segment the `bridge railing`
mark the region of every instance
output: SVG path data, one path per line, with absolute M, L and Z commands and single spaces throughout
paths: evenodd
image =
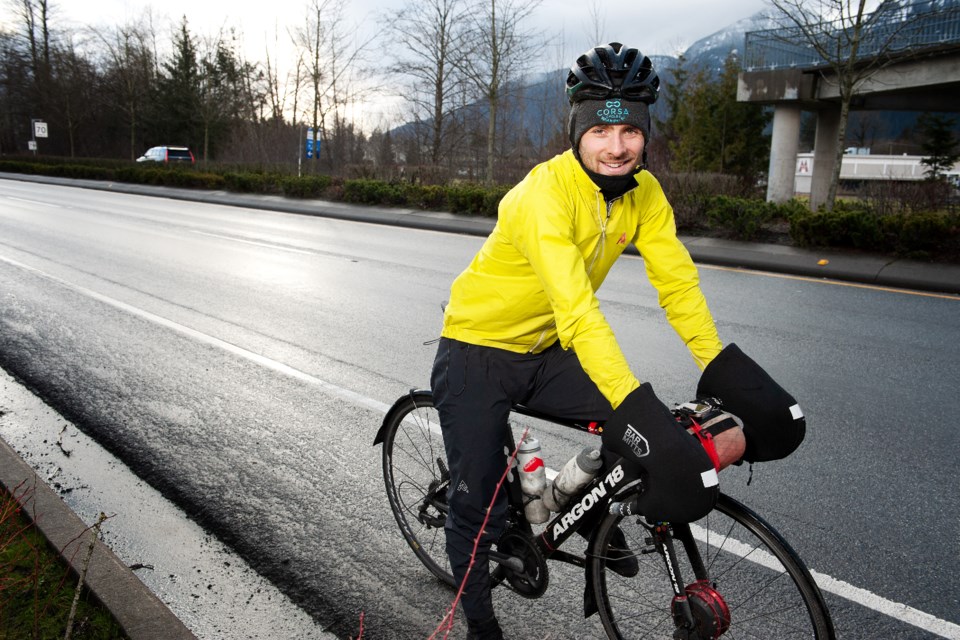
M 940 0 L 924 0 L 908 5 L 895 7 L 892 3 L 884 3 L 878 11 L 865 17 L 857 59 L 868 59 L 884 53 L 894 53 L 955 45 L 960 45 L 960 6 L 944 9 Z M 815 67 L 829 64 L 808 41 L 798 27 L 750 32 L 746 34 L 744 68 L 748 71 Z M 838 20 L 819 27 L 820 36 L 819 44 L 828 51 L 835 52 L 835 60 L 848 55 L 851 50 L 849 21 L 845 24 Z

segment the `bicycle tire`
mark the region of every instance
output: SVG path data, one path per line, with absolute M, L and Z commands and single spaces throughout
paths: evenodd
M 800 558 L 778 532 L 754 512 L 729 496 L 721 495 L 715 510 L 690 527 L 692 544 L 697 547 L 710 580 L 690 590 L 695 578 L 689 556 L 679 540 L 674 544 L 690 605 L 698 610 L 696 631 L 688 635 L 692 639 L 718 637 L 716 599 L 718 593 L 728 612 L 724 637 L 833 640 L 835 636 L 832 621 L 821 592 Z M 641 518 L 608 515 L 601 524 L 591 545 L 590 574 L 603 626 L 609 638 L 620 640 L 673 637 L 675 627 L 672 609 L 674 593 L 663 556 L 650 549 L 651 527 Z M 625 578 L 607 569 L 604 554 L 618 525 L 624 533 L 639 562 L 639 575 Z
M 439 417 L 433 405 L 432 394 L 426 391 L 417 391 L 398 401 L 385 419 L 382 432 L 383 440 L 382 456 L 383 476 L 391 509 L 405 540 L 426 568 L 442 582 L 451 587 L 456 586 L 446 552 L 443 522 L 446 516 L 446 487 L 450 479 L 445 473 L 446 457 L 439 425 Z

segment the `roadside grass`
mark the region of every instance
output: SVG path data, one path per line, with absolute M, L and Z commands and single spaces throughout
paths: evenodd
M 11 492 L 0 486 L 0 640 L 52 640 L 60 638 L 82 640 L 126 640 L 123 632 L 111 615 L 86 588 L 78 584 L 78 577 L 38 531 L 26 513 L 30 489 L 21 484 Z

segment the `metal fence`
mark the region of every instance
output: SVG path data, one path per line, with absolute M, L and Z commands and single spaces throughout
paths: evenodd
M 888 54 L 949 46 L 960 46 L 960 5 L 942 9 L 943 0 L 926 0 L 905 6 L 885 3 L 874 13 L 864 17 L 861 41 L 857 54 L 857 59 L 868 59 L 881 54 Z M 748 71 L 814 67 L 829 64 L 798 28 L 785 28 L 746 33 L 744 69 Z M 814 29 L 819 47 L 829 52 L 833 61 L 850 56 L 853 28 L 850 22 L 838 21 L 824 23 Z

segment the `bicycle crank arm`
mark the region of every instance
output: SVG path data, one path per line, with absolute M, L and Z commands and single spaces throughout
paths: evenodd
M 511 571 L 518 573 L 522 573 L 525 569 L 524 563 L 520 558 L 491 549 L 489 553 L 490 558 Z

